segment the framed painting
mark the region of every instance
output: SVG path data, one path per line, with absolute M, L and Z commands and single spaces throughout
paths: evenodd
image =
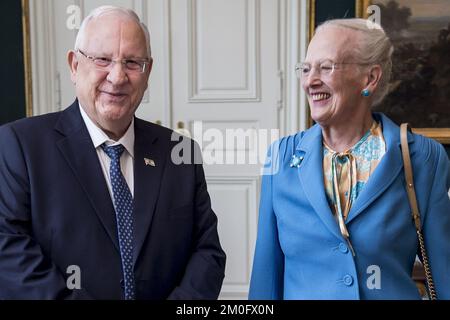
M 406 122 L 410 123 L 414 131 L 435 139 L 444 144 L 450 144 L 450 61 L 448 57 L 450 50 L 450 8 L 448 0 L 370 0 L 365 6 L 361 16 L 365 16 L 367 5 L 377 5 L 380 10 L 381 24 L 392 41 L 395 48 L 393 59 L 393 73 L 391 81 L 390 91 L 385 99 L 375 110 L 383 112 L 397 123 Z
M 338 18 L 342 18 L 363 17 L 367 15 L 367 8 L 370 4 L 370 0 L 342 0 L 338 1 L 322 0 L 309 0 L 309 39 L 311 39 L 314 33 L 316 26 L 325 21 L 331 19 Z
M 314 33 L 316 26 L 329 19 L 359 17 L 366 18 L 372 13 L 367 11 L 370 5 L 377 5 L 380 10 L 381 24 L 393 42 L 395 49 L 393 59 L 393 74 L 389 93 L 385 99 L 375 110 L 385 113 L 398 124 L 405 122 L 410 123 L 413 131 L 435 139 L 444 144 L 450 144 L 450 76 L 450 61 L 447 56 L 450 51 L 450 7 L 447 0 L 344 0 L 340 1 L 318 0 L 309 0 L 309 39 Z

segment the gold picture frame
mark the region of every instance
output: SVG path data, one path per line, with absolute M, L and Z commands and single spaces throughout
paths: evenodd
M 430 138 L 434 139 L 443 144 L 450 144 L 450 127 L 448 128 L 412 128 L 413 132 L 426 136 Z M 359 17 L 367 18 L 367 9 L 369 5 L 376 4 L 376 1 L 370 0 L 361 0 L 361 4 L 360 13 Z
M 32 85 L 32 78 L 31 55 L 30 28 L 29 0 L 21 0 L 22 12 L 22 20 L 23 42 L 23 50 L 24 72 L 24 77 L 25 81 L 24 85 L 25 89 L 26 113 L 26 116 L 29 117 L 33 115 Z
M 412 128 L 413 132 L 426 136 L 430 138 L 434 139 L 443 144 L 450 144 L 450 128 Z M 315 31 L 316 9 L 316 0 L 309 0 L 308 3 L 309 22 L 308 43 L 313 36 Z M 372 4 L 376 2 L 372 0 L 355 0 L 355 16 L 362 18 L 367 18 L 369 14 L 366 9 Z M 308 126 L 312 126 L 313 122 L 310 116 L 308 115 Z
M 309 33 L 308 35 L 310 40 L 314 34 L 315 30 L 316 6 L 316 0 L 309 0 Z M 367 12 L 367 8 L 370 4 L 370 0 L 355 0 L 355 15 L 356 17 L 360 17 L 367 18 L 368 16 Z

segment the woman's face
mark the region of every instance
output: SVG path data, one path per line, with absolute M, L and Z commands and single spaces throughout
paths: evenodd
M 313 38 L 309 45 L 305 62 L 311 67 L 309 73 L 301 75 L 301 84 L 307 95 L 311 111 L 311 118 L 322 126 L 327 126 L 339 124 L 346 124 L 353 117 L 367 110 L 361 92 L 367 84 L 368 77 L 363 72 L 363 66 L 353 63 L 358 63 L 351 53 L 358 42 L 359 32 L 334 26 L 329 26 L 320 30 Z M 329 66 L 336 62 L 334 70 L 330 72 Z

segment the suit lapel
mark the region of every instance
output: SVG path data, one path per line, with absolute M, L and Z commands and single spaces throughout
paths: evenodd
M 77 100 L 73 105 L 63 112 L 54 130 L 56 130 L 66 136 L 57 142 L 57 146 L 77 178 L 103 226 L 117 249 L 119 251 L 115 213 L 113 205 L 101 167 L 98 158 L 97 154 L 87 129 L 82 119 Z
M 360 214 L 366 208 L 376 200 L 394 181 L 400 173 L 403 166 L 400 145 L 400 134 L 399 127 L 382 114 L 374 114 L 378 121 L 381 121 L 383 128 L 383 134 L 387 148 L 386 152 L 378 166 L 370 177 L 351 209 L 346 222 L 348 224 Z M 408 142 L 412 142 L 412 135 L 408 135 Z
M 317 125 L 310 129 L 309 134 L 305 135 L 297 147 L 297 152 L 299 155 L 303 154 L 304 158 L 298 169 L 298 175 L 305 194 L 310 203 L 322 221 L 331 232 L 339 238 L 342 238 L 336 221 L 329 207 L 325 193 L 323 171 L 323 153 L 321 128 Z
M 158 149 L 158 139 L 141 120 L 135 118 L 135 148 L 134 171 L 135 190 L 134 195 L 134 237 L 135 241 L 134 246 L 134 262 L 135 264 L 150 228 L 160 190 L 161 178 L 164 167 L 166 156 L 161 153 L 160 146 Z

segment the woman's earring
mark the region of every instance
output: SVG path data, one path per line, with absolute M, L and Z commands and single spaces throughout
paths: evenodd
M 366 97 L 370 96 L 370 91 L 368 89 L 364 89 L 361 93 L 362 96 Z

